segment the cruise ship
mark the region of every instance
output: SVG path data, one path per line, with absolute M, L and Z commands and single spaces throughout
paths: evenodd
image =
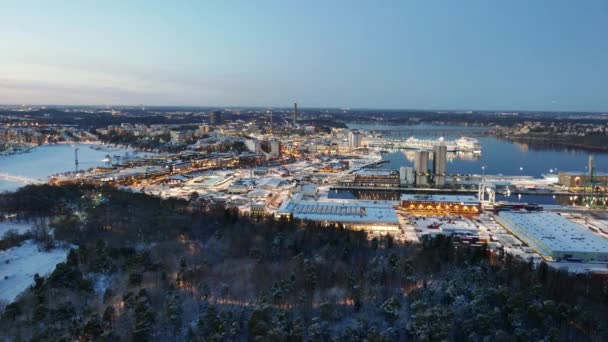
M 395 146 L 405 149 L 422 150 L 429 150 L 442 142 L 446 147 L 448 152 L 471 152 L 475 154 L 481 154 L 481 146 L 477 139 L 463 136 L 455 140 L 444 140 L 442 137 L 436 140 L 430 139 L 418 139 L 414 137 L 411 137 Z

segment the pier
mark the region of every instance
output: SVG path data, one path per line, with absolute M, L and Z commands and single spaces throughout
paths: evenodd
M 456 193 L 477 194 L 478 190 L 476 189 L 462 189 L 440 188 L 425 188 L 403 187 L 376 187 L 354 186 L 331 186 L 330 190 L 365 191 L 395 191 L 407 193 Z M 578 195 L 578 193 L 568 191 L 543 189 L 536 190 L 520 189 L 511 190 L 511 195 L 516 195 L 520 194 L 525 195 L 565 195 L 569 196 L 574 195 Z M 503 192 L 496 192 L 499 193 Z

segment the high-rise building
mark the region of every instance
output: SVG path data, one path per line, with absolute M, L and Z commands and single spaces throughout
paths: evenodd
M 246 139 L 244 143 L 246 148 L 251 152 L 256 153 L 261 153 L 262 151 L 262 142 L 256 139 Z
M 415 155 L 415 182 L 416 186 L 424 186 L 428 185 L 428 173 L 429 151 L 417 151 Z
M 403 166 L 401 167 L 400 168 L 400 181 L 401 185 L 405 185 L 414 184 L 414 169 L 411 167 L 407 167 Z
M 294 102 L 294 108 L 293 119 L 293 123 L 294 127 L 297 127 L 298 110 L 298 107 L 297 102 Z
M 209 121 L 211 125 L 217 125 L 222 123 L 222 112 L 217 110 L 216 110 L 209 113 Z
M 350 149 L 356 149 L 360 147 L 361 147 L 362 134 L 358 131 L 350 131 L 348 136 L 349 146 Z
M 442 142 L 438 143 L 440 144 L 434 146 L 433 151 L 433 169 L 435 184 L 437 186 L 445 186 L 445 180 L 447 169 L 447 149 L 446 145 Z
M 271 140 L 270 143 L 270 153 L 272 157 L 280 157 L 281 153 L 281 146 L 280 141 L 276 140 Z

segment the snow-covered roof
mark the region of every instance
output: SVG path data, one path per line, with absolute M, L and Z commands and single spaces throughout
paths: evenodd
M 365 170 L 360 170 L 355 172 L 356 175 L 369 176 L 390 176 L 396 174 L 396 171 L 392 170 L 382 169 L 363 169 Z
M 271 177 L 266 177 L 268 178 L 263 178 L 259 181 L 258 186 L 258 187 L 267 189 L 271 189 L 276 188 L 280 186 L 283 180 L 281 178 Z
M 291 213 L 295 218 L 308 220 L 350 223 L 381 223 L 398 224 L 399 222 L 393 206 L 389 204 L 382 204 L 359 201 L 344 202 L 322 201 L 296 201 L 292 200 L 284 202 L 277 212 L 280 213 Z
M 587 229 L 553 212 L 502 212 L 497 217 L 500 222 L 529 244 L 534 245 L 539 249 L 550 254 L 555 253 L 583 252 L 590 253 L 608 253 L 608 240 L 591 232 Z
M 271 195 L 272 193 L 271 191 L 260 189 L 256 189 L 251 191 L 247 194 L 247 197 L 251 198 L 260 197 L 267 197 Z

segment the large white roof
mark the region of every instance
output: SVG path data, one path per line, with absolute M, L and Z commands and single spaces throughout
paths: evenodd
M 371 176 L 389 176 L 394 175 L 398 172 L 392 170 L 384 169 L 362 169 L 364 170 L 359 170 L 355 172 L 356 175 Z
M 383 223 L 398 224 L 399 221 L 392 205 L 388 204 L 382 204 L 359 201 L 344 202 L 322 201 L 286 201 L 277 212 L 284 213 L 292 213 L 295 218 L 307 220 L 336 222 L 353 223 Z
M 514 231 L 519 232 L 520 238 L 531 244 L 541 243 L 553 252 L 567 253 L 570 252 L 581 252 L 608 253 L 608 240 L 569 220 L 553 212 L 501 212 L 498 217 L 500 221 Z

